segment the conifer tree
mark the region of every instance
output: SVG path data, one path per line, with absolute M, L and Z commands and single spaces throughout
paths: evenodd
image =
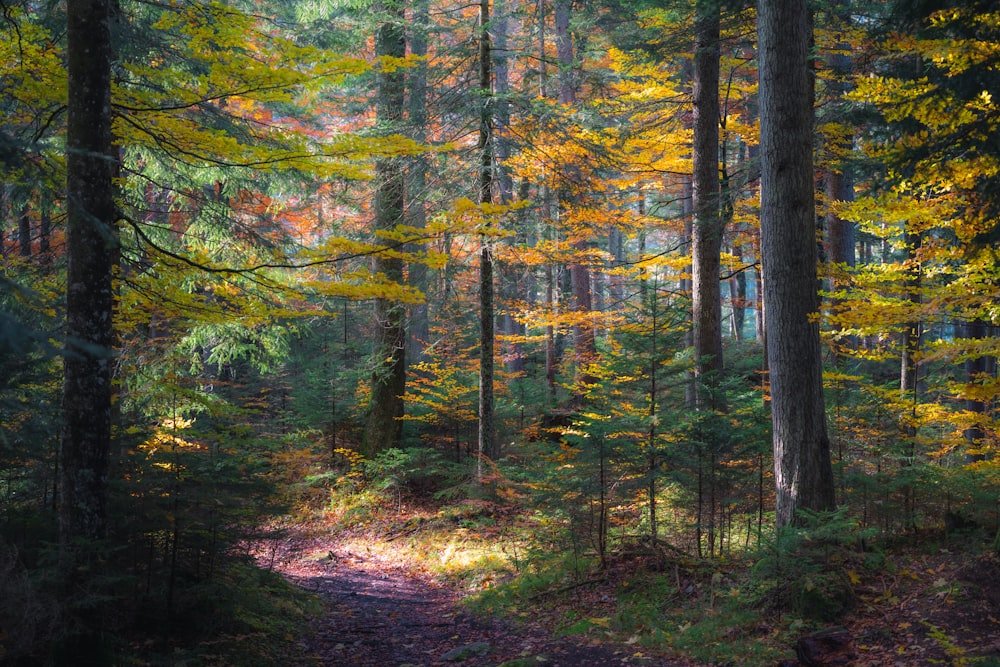
M 370 455 L 401 444 L 403 422 L 406 362 L 405 306 L 387 297 L 378 297 L 375 302 L 375 318 L 376 340 L 373 354 L 374 368 L 372 375 L 370 409 L 362 445 L 363 452 Z M 404 73 L 392 59 L 403 59 L 406 55 L 404 24 L 405 18 L 403 1 L 385 0 L 380 7 L 385 13 L 376 38 L 376 56 L 383 59 L 379 69 L 376 98 L 376 120 L 381 132 L 390 133 L 399 129 L 404 109 Z M 403 221 L 405 184 L 403 162 L 400 157 L 382 156 L 377 159 L 375 169 L 377 180 L 374 207 L 374 226 L 377 231 L 391 231 Z M 373 261 L 374 273 L 398 284 L 403 284 L 403 260 L 398 257 L 375 254 Z

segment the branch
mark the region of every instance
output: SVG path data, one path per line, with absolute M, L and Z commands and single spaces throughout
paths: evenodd
M 757 267 L 760 263 L 758 260 L 752 263 L 741 267 L 733 271 L 726 275 L 720 276 L 720 282 L 725 281 L 751 268 Z

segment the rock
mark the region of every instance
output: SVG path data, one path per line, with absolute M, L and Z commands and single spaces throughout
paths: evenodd
M 821 630 L 801 638 L 796 642 L 795 651 L 800 663 L 806 667 L 838 667 L 852 665 L 857 657 L 853 643 L 853 639 L 846 629 L 837 627 Z
M 453 649 L 447 652 L 441 656 L 440 660 L 450 662 L 456 662 L 465 660 L 469 658 L 484 655 L 490 651 L 493 647 L 487 642 L 476 642 L 471 644 Z

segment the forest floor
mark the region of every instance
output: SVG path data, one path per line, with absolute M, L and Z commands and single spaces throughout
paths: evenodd
M 319 595 L 325 609 L 300 644 L 302 654 L 295 667 L 341 666 L 362 667 L 426 667 L 439 665 L 529 667 L 593 667 L 625 665 L 642 665 L 652 667 L 679 667 L 689 663 L 646 655 L 622 644 L 578 637 L 553 637 L 550 628 L 540 624 L 514 624 L 498 619 L 479 618 L 461 608 L 461 592 L 425 572 L 414 569 L 409 558 L 396 556 L 384 541 L 375 548 L 344 540 L 332 532 L 292 529 L 281 541 L 272 544 L 270 553 L 259 553 L 260 561 L 274 568 L 298 586 Z
M 743 627 L 725 627 L 720 617 L 717 637 L 705 639 L 703 649 L 718 646 L 717 657 L 695 661 L 686 651 L 636 641 L 639 632 L 613 632 L 608 620 L 622 617 L 622 586 L 643 586 L 642 562 L 620 564 L 600 578 L 538 597 L 512 618 L 492 618 L 472 613 L 463 602 L 483 582 L 444 576 L 426 563 L 442 557 L 432 552 L 440 542 L 414 540 L 421 531 L 442 528 L 427 508 L 394 514 L 393 519 L 348 529 L 320 521 L 285 525 L 281 537 L 262 544 L 257 561 L 319 596 L 325 609 L 301 640 L 295 667 L 341 666 L 382 667 L 457 665 L 464 667 L 524 667 L 528 665 L 578 667 L 637 665 L 672 667 L 703 665 L 795 665 L 794 641 L 817 626 L 753 611 Z M 917 665 L 1000 666 L 1000 564 L 995 556 L 977 555 L 956 539 L 906 543 L 886 554 L 886 566 L 851 575 L 857 600 L 854 609 L 838 622 L 852 642 L 846 661 L 813 663 L 880 667 Z M 688 599 L 672 601 L 692 615 L 716 613 L 706 595 L 693 591 Z M 762 645 L 759 660 L 740 656 L 732 646 L 739 642 Z M 590 621 L 573 631 L 567 617 Z M 454 532 L 466 540 L 466 529 L 456 527 Z M 423 558 L 414 558 L 414 548 L 424 550 Z M 684 588 L 700 589 L 697 580 Z

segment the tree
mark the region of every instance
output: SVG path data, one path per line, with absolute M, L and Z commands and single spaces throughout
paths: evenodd
M 480 457 L 479 476 L 482 477 L 482 457 L 497 458 L 499 453 L 495 442 L 494 411 L 494 302 L 493 261 L 490 236 L 485 234 L 481 239 L 479 288 L 480 292 L 480 341 L 479 418 L 478 451 Z M 481 100 L 477 149 L 479 153 L 479 161 L 477 177 L 478 203 L 484 207 L 493 203 L 493 152 L 492 148 L 493 110 L 490 35 L 490 9 L 489 0 L 480 0 L 479 25 L 479 81 Z
M 724 221 L 720 215 L 719 134 L 720 8 L 717 0 L 700 0 L 696 4 L 693 85 L 694 108 L 693 167 L 692 286 L 692 314 L 696 374 L 702 382 L 696 393 L 700 405 L 721 405 L 721 398 L 716 390 L 723 367 L 721 323 L 720 259 Z
M 67 7 L 67 41 L 68 94 L 66 147 L 67 155 L 67 310 L 64 396 L 65 426 L 61 455 L 61 492 L 60 533 L 63 546 L 70 549 L 75 540 L 101 540 L 107 532 L 107 471 L 111 433 L 111 378 L 113 327 L 112 271 L 117 257 L 116 218 L 113 183 L 115 160 L 112 150 L 110 103 L 111 39 L 110 32 L 111 4 L 103 0 L 70 0 Z
M 60 543 L 69 563 L 69 590 L 76 591 L 81 574 L 88 570 L 94 544 L 106 538 L 108 525 L 108 470 L 111 446 L 113 311 L 112 277 L 118 253 L 113 178 L 116 168 L 111 129 L 111 3 L 105 0 L 68 0 L 67 5 L 67 58 L 68 80 L 66 150 L 67 229 L 66 338 L 63 393 L 64 431 L 60 454 Z M 102 664 L 100 633 L 101 613 L 91 611 L 73 650 L 76 665 Z
M 812 84 L 809 65 L 810 18 L 805 0 L 761 0 L 758 4 L 758 20 L 761 134 L 761 249 L 771 395 L 776 491 L 776 519 L 779 527 L 794 522 L 798 510 L 831 510 L 836 505 L 822 385 L 822 364 L 818 321 L 817 262 L 812 144 L 813 130 Z
M 578 319 L 574 326 L 574 348 L 576 368 L 577 400 L 586 392 L 586 386 L 596 381 L 587 367 L 596 360 L 596 333 L 591 317 L 592 304 L 591 273 L 586 255 L 590 241 L 586 238 L 577 238 L 573 244 L 575 249 L 581 256 L 573 261 L 569 267 L 573 298 L 573 306 Z M 559 104 L 571 107 L 576 104 L 577 73 L 575 68 L 573 35 L 570 24 L 572 4 L 569 0 L 554 0 L 555 35 L 557 58 L 559 66 Z M 572 191 L 580 186 L 578 173 L 573 166 L 568 166 L 560 198 L 560 206 L 563 212 L 567 211 L 573 198 Z
M 375 300 L 376 341 L 374 355 L 375 367 L 372 374 L 370 411 L 362 445 L 363 452 L 368 455 L 399 445 L 402 437 L 406 372 L 405 355 L 406 343 L 404 306 L 388 297 L 380 297 Z M 404 73 L 392 59 L 406 58 L 403 2 L 386 0 L 383 9 L 387 12 L 376 37 L 376 56 L 382 59 L 377 86 L 376 120 L 380 131 L 387 133 L 399 128 L 404 106 Z M 375 230 L 389 232 L 402 222 L 404 210 L 404 172 L 402 158 L 389 155 L 376 159 Z M 403 260 L 397 256 L 377 254 L 373 258 L 374 273 L 398 284 L 403 284 Z

